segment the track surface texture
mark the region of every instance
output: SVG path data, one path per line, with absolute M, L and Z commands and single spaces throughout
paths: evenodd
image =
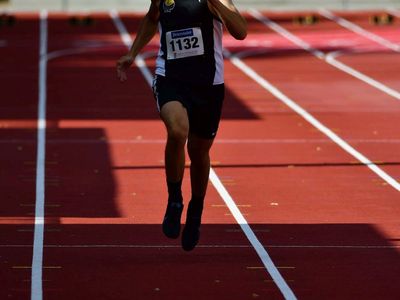
M 110 12 L 74 15 L 79 19 L 89 15 L 93 22 L 72 25 L 70 13 L 15 14 L 15 23 L 0 25 L 0 78 L 1 82 L 0 141 L 2 152 L 0 173 L 2 196 L 0 207 L 0 299 L 243 299 L 400 299 L 400 132 L 398 124 L 400 115 L 400 18 L 395 15 L 392 24 L 377 25 L 370 22 L 372 16 L 387 13 L 383 12 L 265 12 L 252 10 L 245 13 L 249 27 L 248 37 L 242 43 L 224 35 L 226 95 L 221 126 L 212 151 L 212 174 L 207 195 L 200 244 L 189 254 L 181 249 L 179 240 L 169 240 L 162 235 L 161 224 L 167 199 L 163 165 L 165 134 L 148 81 L 142 72 L 154 72 L 158 35 L 142 51 L 143 66 L 132 66 L 127 83 L 122 84 L 116 80 L 115 63 L 135 36 L 142 14 Z M 190 192 L 189 169 L 182 183 L 186 206 Z M 298 16 L 314 15 L 317 22 L 310 25 L 298 24 Z M 123 29 L 132 34 L 124 37 Z

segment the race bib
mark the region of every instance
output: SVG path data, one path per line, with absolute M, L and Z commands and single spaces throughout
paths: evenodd
M 196 28 L 191 28 L 174 31 L 166 32 L 167 59 L 170 60 L 202 55 L 204 54 L 204 47 L 201 29 L 198 27 L 194 27 Z

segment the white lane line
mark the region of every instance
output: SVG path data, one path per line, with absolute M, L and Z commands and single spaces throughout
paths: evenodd
M 344 72 L 360 80 L 398 100 L 400 100 L 400 92 L 395 90 L 372 78 L 341 62 L 335 59 L 342 52 L 333 52 L 326 54 L 314 48 L 310 45 L 281 26 L 271 20 L 256 10 L 253 9 L 248 11 L 253 17 L 259 21 L 279 34 L 283 36 L 294 44 L 307 51 L 318 58 L 323 60 L 327 63 Z
M 378 35 L 366 30 L 363 28 L 345 19 L 334 14 L 328 10 L 324 9 L 320 9 L 318 12 L 323 16 L 328 19 L 353 32 L 370 40 L 379 44 L 396 52 L 400 52 L 400 46 Z
M 263 263 L 264 267 L 265 267 L 275 283 L 278 287 L 285 298 L 286 299 L 297 299 L 293 292 L 284 279 L 275 265 L 265 248 L 258 239 L 235 203 L 233 199 L 228 192 L 213 169 L 211 167 L 210 172 L 210 180 L 228 207 L 237 222 L 255 250 Z
M 248 9 L 249 14 L 262 23 L 284 37 L 288 40 L 292 42 L 294 44 L 307 51 L 311 53 L 315 56 L 320 59 L 323 59 L 326 55 L 321 51 L 313 47 L 309 44 L 303 40 L 288 31 L 281 26 L 271 20 L 263 15 L 258 11 L 254 9 L 250 9 L 249 11 Z
M 42 291 L 42 279 L 43 257 L 44 223 L 45 182 L 45 153 L 46 131 L 46 89 L 47 67 L 47 41 L 48 37 L 47 18 L 47 11 L 42 11 L 40 14 L 40 47 L 39 70 L 39 85 L 38 118 L 37 153 L 36 188 L 35 216 L 33 254 L 32 262 L 31 285 L 31 300 L 40 300 L 43 298 Z
M 157 144 L 165 144 L 165 139 L 109 139 L 105 140 L 101 139 L 52 139 L 45 142 L 48 144 L 142 144 L 146 145 Z M 322 144 L 333 144 L 331 140 L 327 138 L 325 139 L 258 139 L 224 139 L 223 138 L 215 140 L 214 144 Z M 348 138 L 347 141 L 351 143 L 376 144 L 400 144 L 400 139 L 356 139 Z M 36 143 L 36 140 L 23 140 L 13 139 L 11 140 L 0 140 L 0 144 L 29 144 Z
M 297 113 L 312 125 L 328 137 L 348 153 L 354 157 L 370 169 L 394 188 L 398 191 L 400 191 L 400 183 L 393 178 L 381 169 L 365 156 L 359 152 L 327 127 L 320 122 L 304 109 L 287 96 L 265 79 L 262 77 L 246 64 L 238 58 L 231 56 L 230 59 L 232 63 L 261 86 L 272 94 L 278 99 Z
M 126 29 L 119 16 L 118 12 L 115 10 L 111 10 L 110 15 L 116 27 L 120 33 L 123 42 L 129 49 L 133 41 L 130 35 Z M 145 78 L 150 87 L 152 86 L 153 77 L 150 71 L 147 67 L 144 59 L 142 55 L 140 54 L 136 56 L 135 62 L 136 66 L 137 66 Z
M 398 18 L 400 18 L 400 13 L 397 9 L 391 8 L 385 10 L 387 11 L 387 12 Z
M 100 48 L 90 48 L 92 49 L 84 48 L 75 48 L 77 49 L 72 48 L 70 49 L 64 49 L 51 52 L 47 54 L 47 61 L 48 61 L 65 56 L 68 56 L 77 54 L 81 54 L 91 52 L 100 51 L 104 49 Z
M 86 245 L 82 244 L 68 245 L 53 244 L 44 245 L 44 248 L 112 248 L 122 248 L 145 249 L 149 249 L 156 248 L 154 249 L 165 248 L 177 248 L 181 249 L 183 247 L 180 245 L 170 245 L 160 244 L 156 245 L 134 244 L 96 244 Z M 373 249 L 399 249 L 400 245 L 272 245 L 262 245 L 263 247 L 268 248 L 305 249 L 309 248 L 316 249 L 366 249 L 364 250 Z M 198 248 L 253 248 L 253 245 L 246 245 L 242 244 L 238 245 L 218 244 L 202 244 L 195 247 Z M 0 248 L 30 248 L 32 245 L 0 245 Z M 133 226 L 135 224 L 129 224 Z
M 332 52 L 326 55 L 325 60 L 326 62 L 347 73 L 360 80 L 365 82 L 379 90 L 380 90 L 398 100 L 400 100 L 400 92 L 397 91 L 366 75 L 337 60 L 336 57 L 340 56 L 343 53 L 340 51 L 335 51 L 337 52 Z
M 257 238 L 240 211 L 212 168 L 210 168 L 210 179 L 216 189 L 231 211 L 236 220 L 241 227 L 246 236 L 259 256 L 265 267 L 285 298 L 292 300 L 297 299 L 296 297 L 275 266 L 266 250 Z M 124 25 L 118 15 L 117 11 L 111 11 L 110 15 L 113 21 L 121 35 L 122 40 L 129 49 L 133 41 L 132 40 Z M 150 87 L 152 86 L 152 77 L 151 73 L 147 67 L 145 62 L 140 56 L 135 62 L 146 79 Z

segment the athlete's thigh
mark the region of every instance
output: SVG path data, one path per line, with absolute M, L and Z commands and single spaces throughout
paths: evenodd
M 189 130 L 189 123 L 187 111 L 180 101 L 176 100 L 166 102 L 161 108 L 160 116 L 168 130 L 180 130 L 188 132 Z
M 155 79 L 153 83 L 153 91 L 154 95 L 161 118 L 164 122 L 168 130 L 173 129 L 188 131 L 189 127 L 188 114 L 184 104 L 184 94 L 182 90 L 182 86 L 171 80 L 167 78 L 162 76 L 156 75 Z
M 192 95 L 192 108 L 189 115 L 190 127 L 190 132 L 195 134 L 195 135 L 204 139 L 214 139 L 218 130 L 221 117 L 224 95 L 224 85 L 218 85 L 216 86 L 203 87 L 203 89 L 197 89 L 195 94 Z

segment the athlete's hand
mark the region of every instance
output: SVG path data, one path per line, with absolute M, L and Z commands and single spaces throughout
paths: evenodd
M 127 80 L 127 75 L 126 73 L 127 71 L 133 63 L 134 62 L 134 58 L 130 55 L 127 55 L 123 56 L 118 60 L 116 65 L 117 69 L 117 76 L 120 81 L 123 82 Z

